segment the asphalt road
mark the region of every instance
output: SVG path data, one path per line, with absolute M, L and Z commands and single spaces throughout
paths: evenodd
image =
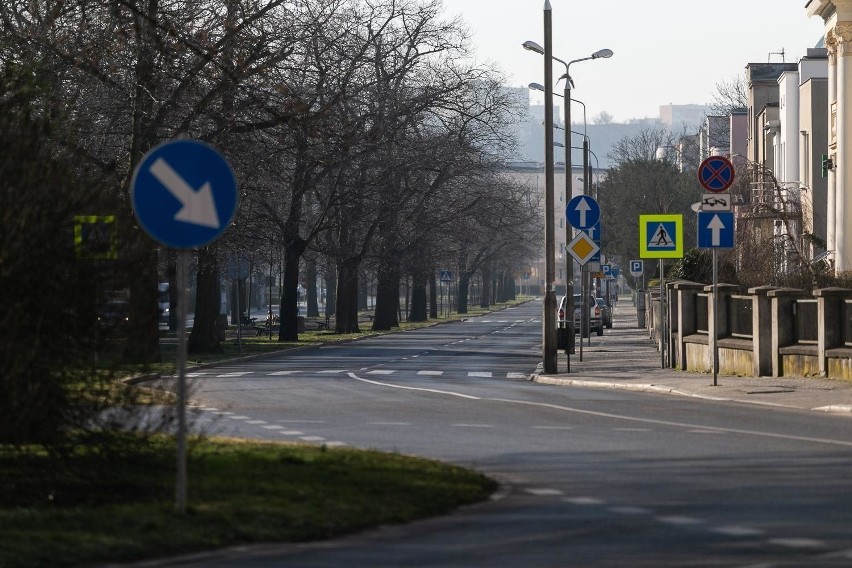
M 325 543 L 244 548 L 167 561 L 163 565 L 267 567 L 426 567 L 704 566 L 711 567 L 852 566 L 852 422 L 849 417 L 625 391 L 599 390 L 539 384 L 527 380 L 540 360 L 541 304 L 537 302 L 468 321 L 206 369 L 196 374 L 191 388 L 197 427 L 212 433 L 397 451 L 450 461 L 478 469 L 503 481 L 503 488 L 492 501 L 445 517 Z M 635 353 L 615 349 L 607 363 L 614 372 L 635 372 Z M 592 347 L 616 340 L 624 328 L 617 323 L 603 338 L 591 337 Z

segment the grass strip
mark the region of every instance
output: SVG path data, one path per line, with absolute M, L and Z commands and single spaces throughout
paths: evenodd
M 45 465 L 33 458 L 24 465 L 0 454 L 0 476 L 5 480 L 0 495 L 0 564 L 3 568 L 65 566 L 109 561 L 124 562 L 250 543 L 299 542 L 331 538 L 385 524 L 401 523 L 449 512 L 462 505 L 483 501 L 497 486 L 487 477 L 459 467 L 423 459 L 387 453 L 278 443 L 220 439 L 194 440 L 188 462 L 188 514 L 179 516 L 174 509 L 174 443 L 169 439 L 161 439 L 153 450 L 104 463 L 103 458 L 83 454 L 67 465 L 69 474 L 45 483 L 37 472 Z

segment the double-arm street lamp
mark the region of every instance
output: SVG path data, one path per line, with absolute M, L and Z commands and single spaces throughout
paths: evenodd
M 554 56 L 534 41 L 527 41 L 522 44 L 525 49 L 538 53 L 561 63 L 565 66 L 565 73 L 560 79 L 565 79 L 564 93 L 565 107 L 565 165 L 566 203 L 573 197 L 571 178 L 572 167 L 571 158 L 571 90 L 573 82 L 570 76 L 570 68 L 571 64 L 583 61 L 611 57 L 614 53 L 609 49 L 601 49 L 586 57 L 575 59 L 567 62 Z M 545 107 L 550 106 L 550 116 L 546 107 L 545 116 L 551 117 L 545 132 L 546 146 L 550 146 L 552 142 L 552 90 L 549 83 L 551 74 L 547 72 L 551 67 L 546 61 L 545 70 Z M 566 309 L 567 317 L 573 318 L 574 309 L 573 300 L 573 257 L 568 253 L 567 258 L 566 298 L 567 304 Z M 568 370 L 570 373 L 570 354 L 574 349 L 574 333 L 568 332 Z M 583 303 L 582 318 L 587 318 L 588 308 L 586 294 L 581 295 Z M 566 223 L 566 244 L 572 240 L 573 236 L 571 226 Z M 584 137 L 584 147 L 588 144 L 587 137 Z M 545 30 L 546 36 L 549 30 L 546 25 Z M 545 360 L 545 373 L 548 366 Z M 546 312 L 544 321 L 548 322 Z

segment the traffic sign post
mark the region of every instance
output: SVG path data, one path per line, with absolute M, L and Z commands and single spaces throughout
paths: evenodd
M 733 164 L 726 158 L 722 156 L 710 156 L 701 162 L 697 172 L 699 183 L 708 191 L 716 193 L 726 191 L 734 181 L 735 175 Z
M 639 215 L 640 240 L 639 245 L 641 258 L 681 258 L 683 254 L 682 215 L 676 214 L 661 214 L 657 215 Z
M 600 218 L 600 208 L 597 202 L 593 197 L 586 195 L 580 195 L 571 199 L 566 206 L 566 217 L 568 221 L 575 229 L 582 230 L 586 230 L 595 226 Z
M 668 342 L 667 304 L 665 294 L 664 259 L 669 258 L 683 258 L 683 224 L 682 215 L 676 214 L 660 214 L 656 215 L 639 215 L 640 243 L 640 257 L 659 259 L 660 289 L 661 337 L 660 343 L 661 359 L 661 368 L 665 368 Z
M 722 248 L 729 249 L 734 247 L 734 220 L 733 213 L 729 211 L 702 211 L 698 213 L 697 228 L 697 244 L 698 248 L 710 248 L 715 249 Z
M 187 249 L 205 245 L 217 238 L 228 226 L 236 211 L 237 203 L 237 188 L 233 172 L 223 157 L 208 144 L 192 140 L 174 140 L 162 144 L 149 151 L 137 165 L 130 185 L 131 201 L 135 216 L 144 230 L 153 238 L 165 246 L 179 249 L 177 263 L 177 309 L 178 342 L 177 351 L 178 381 L 178 408 L 176 510 L 182 514 L 186 512 L 187 478 L 186 469 L 186 325 Z

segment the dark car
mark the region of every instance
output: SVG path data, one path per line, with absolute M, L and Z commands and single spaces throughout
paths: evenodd
M 128 302 L 124 301 L 109 301 L 99 310 L 98 317 L 98 324 L 101 329 L 108 330 L 118 330 L 126 328 L 129 322 L 130 307 Z
M 609 329 L 612 328 L 612 308 L 606 302 L 603 298 L 597 297 L 595 300 L 597 305 L 600 310 L 601 316 L 602 321 L 604 326 Z

